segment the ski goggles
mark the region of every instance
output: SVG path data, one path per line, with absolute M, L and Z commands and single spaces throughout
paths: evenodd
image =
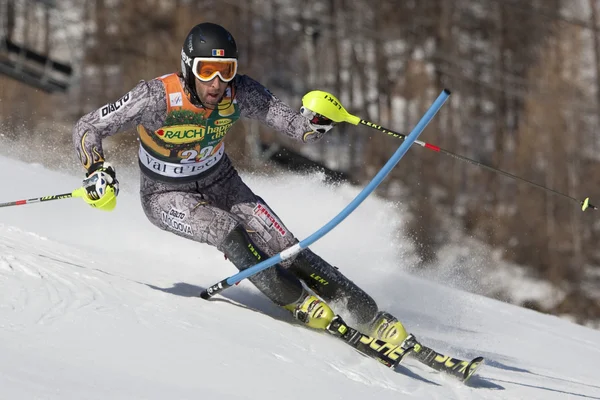
M 224 82 L 229 82 L 234 78 L 237 72 L 237 59 L 231 58 L 216 59 L 214 58 L 194 58 L 192 71 L 195 77 L 202 81 L 207 82 L 213 80 L 217 75 Z

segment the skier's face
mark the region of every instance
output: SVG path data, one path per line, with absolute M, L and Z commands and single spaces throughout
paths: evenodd
M 196 91 L 202 103 L 210 108 L 216 107 L 222 99 L 225 93 L 228 83 L 223 81 L 216 75 L 212 80 L 205 82 L 195 78 L 196 86 Z

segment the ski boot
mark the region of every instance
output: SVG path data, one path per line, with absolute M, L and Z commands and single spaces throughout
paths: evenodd
M 386 312 L 379 312 L 375 320 L 371 325 L 372 327 L 370 335 L 373 337 L 394 345 L 401 345 L 409 336 L 404 327 L 398 319 Z
M 305 291 L 305 294 L 296 302 L 286 306 L 284 308 L 292 312 L 294 317 L 305 324 L 309 327 L 315 329 L 326 329 L 334 317 L 334 313 L 328 305 L 315 296 Z

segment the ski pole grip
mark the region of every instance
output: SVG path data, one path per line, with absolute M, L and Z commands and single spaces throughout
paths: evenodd
M 227 283 L 227 279 L 225 279 L 205 289 L 200 293 L 200 297 L 206 300 L 207 300 L 224 290 L 231 286 L 231 285 Z

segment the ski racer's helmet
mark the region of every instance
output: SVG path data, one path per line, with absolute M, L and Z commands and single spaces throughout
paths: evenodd
M 231 81 L 237 72 L 237 66 L 238 52 L 236 43 L 230 32 L 220 25 L 212 23 L 202 23 L 193 27 L 185 39 L 181 53 L 181 69 L 187 87 L 193 98 L 200 102 L 195 89 L 195 78 L 205 81 L 210 81 L 217 75 L 225 82 Z

